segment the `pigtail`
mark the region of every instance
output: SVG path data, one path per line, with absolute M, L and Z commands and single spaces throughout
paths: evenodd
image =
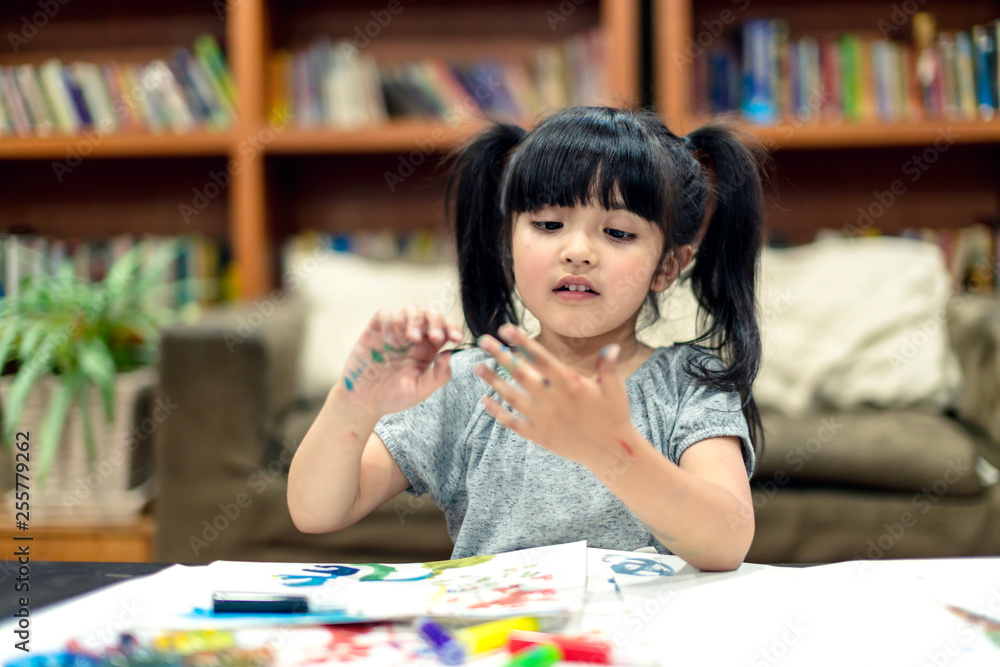
M 704 157 L 715 179 L 715 207 L 699 246 L 690 276 L 693 292 L 709 324 L 698 340 L 710 341 L 708 347 L 720 351 L 729 364 L 723 369 L 714 371 L 697 364 L 698 374 L 705 378 L 708 385 L 724 391 L 737 391 L 743 402 L 745 415 L 755 442 L 764 442 L 759 413 L 750 393 L 760 365 L 762 350 L 756 303 L 756 286 L 763 235 L 763 189 L 761 178 L 764 152 L 754 149 L 755 143 L 742 139 L 728 127 L 710 124 L 691 133 L 685 140 L 697 156 Z
M 503 237 L 503 214 L 499 200 L 500 182 L 508 154 L 525 137 L 526 131 L 516 125 L 497 123 L 477 135 L 453 152 L 454 163 L 449 172 L 445 203 L 451 229 L 456 242 L 462 307 L 467 324 L 474 339 L 487 332 L 495 337 L 499 328 L 504 322 L 516 322 L 513 303 L 512 280 L 505 255 L 508 244 Z

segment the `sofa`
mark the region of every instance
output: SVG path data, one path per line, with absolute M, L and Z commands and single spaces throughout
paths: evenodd
M 331 534 L 303 534 L 293 526 L 286 504 L 287 471 L 293 452 L 319 410 L 330 381 L 343 365 L 344 345 L 353 342 L 376 308 L 399 301 L 436 305 L 453 318 L 457 292 L 454 277 L 441 283 L 444 273 L 414 277 L 398 264 L 339 258 L 328 272 L 315 256 L 310 271 L 285 275 L 285 287 L 257 300 L 210 308 L 198 322 L 165 330 L 158 362 L 157 395 L 179 406 L 156 430 L 156 560 L 201 563 L 220 559 L 340 562 L 400 562 L 449 559 L 452 547 L 442 511 L 427 498 L 400 494 L 353 526 Z M 813 374 L 821 391 L 799 391 L 793 406 L 775 399 L 809 372 L 762 375 L 760 393 L 766 448 L 752 481 L 756 531 L 748 562 L 785 563 L 1000 554 L 1000 486 L 995 482 L 1000 456 L 1000 303 L 994 296 L 954 295 L 926 287 L 926 274 L 938 272 L 930 258 L 930 269 L 913 269 L 912 294 L 938 293 L 938 300 L 922 307 L 940 309 L 940 326 L 912 357 L 927 356 L 933 345 L 946 387 L 925 387 L 922 396 L 905 395 L 921 382 L 897 371 L 903 397 L 890 400 L 880 394 L 890 382 L 873 382 L 860 370 L 827 358 L 831 366 Z M 816 344 L 817 334 L 796 338 L 784 324 L 793 308 L 772 310 L 761 317 L 764 329 L 788 334 L 779 344 L 786 349 Z M 861 348 L 841 345 L 845 359 L 865 359 Z M 654 342 L 685 339 L 675 331 L 664 331 Z M 412 289 L 425 277 L 434 288 L 421 295 Z M 908 318 L 926 328 L 926 316 L 915 309 Z M 765 368 L 778 365 L 765 344 Z M 869 357 L 865 368 L 878 368 L 878 358 Z M 836 340 L 850 339 L 849 333 L 835 331 Z M 815 298 L 798 299 L 813 308 Z M 830 308 L 843 307 L 827 297 Z M 899 260 L 912 266 L 912 255 Z M 895 303 L 907 300 L 889 293 Z

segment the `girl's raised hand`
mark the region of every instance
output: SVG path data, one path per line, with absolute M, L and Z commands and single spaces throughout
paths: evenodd
M 592 380 L 569 368 L 519 328 L 505 323 L 498 332 L 508 345 L 517 347 L 517 352 L 489 335 L 481 336 L 477 344 L 508 370 L 521 389 L 514 387 L 483 364 L 477 366 L 476 373 L 495 390 L 503 400 L 522 416 L 510 413 L 489 395 L 481 400 L 487 409 L 500 423 L 548 450 L 593 469 L 620 458 L 631 459 L 632 451 L 626 440 L 634 436 L 635 430 L 631 421 L 629 403 L 624 381 L 616 367 L 618 353 L 617 344 L 597 362 L 597 380 Z
M 375 314 L 353 349 L 342 374 L 342 379 L 335 388 L 345 400 L 378 417 L 403 410 L 421 402 L 451 379 L 449 351 L 438 356 L 439 350 L 450 341 L 461 342 L 462 332 L 458 325 L 446 322 L 442 314 L 434 308 L 419 310 L 411 304 L 393 314 L 389 309 L 381 309 Z

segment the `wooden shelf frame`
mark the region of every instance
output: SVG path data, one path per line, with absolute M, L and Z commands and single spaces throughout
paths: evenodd
M 768 127 L 742 122 L 736 112 L 727 115 L 758 138 L 771 151 L 773 162 L 765 215 L 767 229 L 782 243 L 809 243 L 821 228 L 861 234 L 874 227 L 891 234 L 907 228 L 959 227 L 1000 218 L 1000 119 L 969 121 L 952 120 L 882 123 L 807 124 L 789 116 Z M 862 0 L 792 3 L 782 0 L 760 0 L 738 12 L 738 6 L 721 0 L 652 0 L 655 103 L 669 126 L 677 133 L 688 134 L 709 120 L 692 112 L 694 56 L 737 31 L 741 22 L 751 18 L 785 17 L 792 38 L 807 34 L 830 38 L 848 29 L 877 36 L 876 23 L 880 8 Z M 1000 3 L 971 0 L 956 3 L 926 2 L 920 8 L 935 15 L 940 30 L 966 29 L 971 25 L 1000 15 Z M 711 33 L 712 40 L 701 39 L 705 34 Z
M 990 144 L 1000 142 L 1000 114 L 992 120 L 957 120 L 947 119 L 912 122 L 826 123 L 804 123 L 793 117 L 782 118 L 773 126 L 739 123 L 771 147 L 785 150 L 898 146 L 923 146 L 934 142 L 944 131 L 954 136 L 954 144 Z M 690 107 L 693 88 L 692 57 L 702 49 L 698 42 L 692 0 L 653 0 L 653 54 L 657 108 L 671 127 L 682 133 L 687 133 L 704 124 L 709 119 L 694 115 Z M 794 7 L 782 2 L 755 3 L 752 10 L 732 21 L 733 27 L 752 16 L 783 16 L 782 10 L 794 11 L 800 14 L 810 11 L 804 5 L 821 8 L 823 16 L 835 11 L 838 5 L 850 5 L 844 2 L 822 2 L 802 3 Z M 921 6 L 922 11 L 936 11 L 933 2 Z M 821 17 L 810 22 L 822 23 Z M 734 16 L 737 8 L 729 8 Z
M 226 201 L 213 215 L 225 217 L 240 281 L 238 292 L 244 300 L 261 297 L 277 287 L 277 238 L 317 219 L 319 210 L 361 221 L 366 218 L 353 192 L 340 189 L 327 196 L 316 178 L 295 193 L 312 198 L 304 204 L 275 184 L 277 165 L 299 168 L 300 160 L 323 159 L 319 167 L 335 178 L 357 158 L 389 160 L 430 144 L 438 154 L 450 150 L 484 125 L 473 120 L 456 127 L 443 122 L 399 120 L 379 126 L 350 129 L 323 128 L 305 129 L 292 125 L 276 128 L 268 117 L 269 65 L 278 28 L 275 20 L 295 15 L 301 39 L 310 27 L 310 13 L 321 5 L 303 1 L 280 6 L 275 0 L 243 0 L 227 4 L 222 36 L 239 93 L 235 123 L 225 132 L 200 131 L 183 135 L 124 134 L 0 138 L 0 161 L 63 160 L 72 153 L 89 158 L 148 161 L 163 158 L 216 159 L 230 171 L 231 183 L 222 198 Z M 809 125 L 786 119 L 771 127 L 744 125 L 779 156 L 798 151 L 823 151 L 826 156 L 845 151 L 874 151 L 929 147 L 946 131 L 956 146 L 1000 146 L 1000 120 L 956 121 L 874 124 Z M 691 0 L 652 0 L 654 104 L 671 128 L 686 134 L 704 122 L 691 111 L 691 48 L 697 20 L 703 20 L 704 12 L 730 6 L 721 0 L 699 6 Z M 639 99 L 640 0 L 602 0 L 595 10 L 596 19 L 605 31 L 608 103 L 630 104 Z M 402 197 L 370 205 L 380 221 L 410 209 L 413 200 Z M 842 5 L 851 11 L 869 11 L 857 0 L 809 3 L 820 14 L 829 15 Z M 966 170 L 979 188 L 976 211 L 982 215 L 989 177 Z M 764 0 L 747 11 L 763 16 L 789 6 L 777 0 Z M 526 44 L 515 34 L 508 34 L 510 53 L 523 52 Z M 514 10 L 493 2 L 482 11 L 502 11 L 507 26 Z M 406 41 L 385 45 L 398 57 L 406 54 Z M 201 29 L 209 23 L 204 16 L 193 18 L 190 29 Z M 58 54 L 57 45 L 48 43 L 44 55 Z M 132 54 L 139 47 L 123 44 L 123 53 Z M 803 16 L 808 9 L 795 4 L 794 11 Z M 168 54 L 169 48 L 159 43 L 154 50 Z M 967 13 L 956 12 L 952 20 L 963 20 Z M 981 0 L 967 0 L 977 12 Z M 426 38 L 413 48 L 427 50 Z M 538 11 L 553 9 L 539 0 Z M 289 206 L 303 208 L 289 217 Z M 26 53 L 26 63 L 41 56 Z M 503 45 L 503 35 L 489 42 Z M 529 127 L 533 120 L 525 118 L 520 124 Z M 166 211 L 158 210 L 161 227 Z M 992 155 L 979 151 L 976 159 Z M 946 179 L 935 175 L 943 188 Z M 31 202 L 17 201 L 22 209 Z M 421 211 L 425 223 L 429 212 Z
M 274 214 L 276 194 L 269 189 L 268 156 L 380 154 L 406 153 L 430 141 L 436 151 L 448 151 L 484 125 L 473 121 L 456 128 L 443 122 L 395 121 L 381 126 L 352 129 L 282 127 L 276 132 L 267 116 L 267 89 L 275 26 L 271 12 L 294 12 L 302 8 L 294 3 L 282 6 L 275 0 L 242 0 L 225 3 L 224 47 L 238 90 L 235 124 L 226 132 L 214 133 L 200 131 L 189 134 L 121 134 L 0 138 L 0 160 L 63 160 L 72 154 L 88 158 L 134 159 L 213 156 L 225 158 L 232 182 L 228 189 L 229 233 L 239 277 L 238 293 L 245 299 L 257 298 L 277 287 Z M 598 24 L 604 29 L 608 103 L 634 103 L 639 97 L 640 0 L 601 0 L 597 10 Z M 39 63 L 45 58 L 59 55 L 58 40 L 48 39 L 42 52 L 3 57 L 4 64 L 19 62 Z M 73 37 L 75 52 L 64 56 L 63 61 L 89 56 L 114 57 L 115 48 L 79 42 Z M 145 52 L 132 38 L 122 52 L 133 58 Z M 192 17 L 191 24 L 201 31 L 211 24 L 207 16 Z M 170 48 L 159 43 L 147 51 L 157 57 L 166 57 Z M 509 19 L 513 11 L 500 3 L 484 6 L 483 11 L 504 11 Z M 155 21 L 137 25 L 151 39 L 155 39 Z M 559 11 L 559 7 L 537 2 L 539 21 L 545 10 Z M 183 36 L 183 26 L 172 20 L 173 37 Z M 516 34 L 499 35 L 498 44 L 509 38 L 513 53 Z M 73 33 L 62 25 L 58 33 L 68 40 Z M 136 26 L 129 17 L 121 25 Z

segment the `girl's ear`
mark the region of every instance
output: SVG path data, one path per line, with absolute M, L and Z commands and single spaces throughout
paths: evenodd
M 653 290 L 657 292 L 663 292 L 677 279 L 680 274 L 693 258 L 694 250 L 691 245 L 683 245 L 668 253 L 658 270 L 653 283 Z

